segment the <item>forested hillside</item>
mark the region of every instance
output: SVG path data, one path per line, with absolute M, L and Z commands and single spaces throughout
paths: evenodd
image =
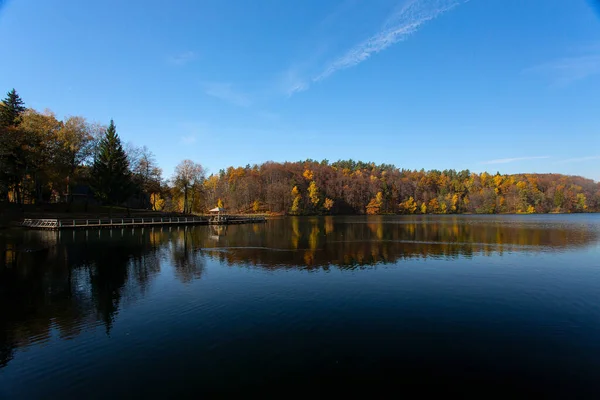
M 202 187 L 205 200 L 212 205 L 220 198 L 230 209 L 244 211 L 266 211 L 295 214 L 346 213 L 378 214 L 383 213 L 533 213 L 598 211 L 600 207 L 600 185 L 591 180 L 580 177 L 555 174 L 535 174 L 507 175 L 448 170 L 416 171 L 399 169 L 391 165 L 380 165 L 353 161 L 319 162 L 309 161 L 293 163 L 266 163 L 259 166 L 240 168 L 230 168 L 207 178 Z
M 600 211 L 600 184 L 581 177 L 556 174 L 531 174 L 507 175 L 448 170 L 417 171 L 401 169 L 393 165 L 358 162 L 352 160 L 332 162 L 312 160 L 280 163 L 271 162 L 245 167 L 230 167 L 207 177 L 201 163 L 183 159 L 169 179 L 163 179 L 162 171 L 151 151 L 146 148 L 122 143 L 113 120 L 108 126 L 89 122 L 82 116 L 72 116 L 59 121 L 51 111 L 40 112 L 27 108 L 13 88 L 0 105 L 0 201 L 20 204 L 71 203 L 75 195 L 104 204 L 189 213 L 202 213 L 217 205 L 223 206 L 230 212 L 278 213 L 300 215 L 329 214 L 365 214 L 401 213 L 406 214 L 595 212 Z

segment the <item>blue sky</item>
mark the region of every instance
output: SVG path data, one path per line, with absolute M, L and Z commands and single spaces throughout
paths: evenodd
M 409 169 L 463 169 L 507 173 L 530 172 L 558 172 L 600 179 L 600 16 L 590 0 L 433 0 L 186 0 L 162 1 L 0 0 L 0 32 L 3 60 L 0 64 L 0 91 L 16 88 L 30 108 L 54 110 L 59 116 L 80 115 L 106 124 L 113 117 L 123 141 L 148 146 L 156 155 L 168 178 L 179 161 L 188 157 L 214 172 L 226 167 L 273 161 L 312 159 L 349 159 L 390 163 Z

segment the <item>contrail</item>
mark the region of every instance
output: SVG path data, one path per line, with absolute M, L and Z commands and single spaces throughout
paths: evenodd
M 405 40 L 412 34 L 419 30 L 422 25 L 461 4 L 468 2 L 470 0 L 410 0 L 404 4 L 394 13 L 388 18 L 379 32 L 353 47 L 342 56 L 330 63 L 325 68 L 320 74 L 313 78 L 313 82 L 318 82 L 328 77 L 337 71 L 349 68 L 359 64 L 374 55 L 397 43 Z

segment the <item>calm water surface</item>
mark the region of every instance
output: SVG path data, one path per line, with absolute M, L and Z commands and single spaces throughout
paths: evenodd
M 392 388 L 399 394 L 414 394 L 415 386 L 427 391 L 476 393 L 482 396 L 504 392 L 553 396 L 600 395 L 600 215 L 550 215 L 546 216 L 471 216 L 286 218 L 270 220 L 265 225 L 63 232 L 0 231 L 0 358 L 0 398 L 101 398 L 177 396 L 196 397 L 203 394 L 270 392 L 285 396 L 303 392 L 311 394 L 376 393 Z

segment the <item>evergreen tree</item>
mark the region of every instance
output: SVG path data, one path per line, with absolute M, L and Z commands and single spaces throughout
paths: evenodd
M 19 125 L 20 121 L 20 116 L 26 109 L 23 101 L 17 93 L 14 88 L 7 93 L 7 97 L 4 99 L 0 105 L 0 125 L 7 126 L 15 126 Z
M 92 187 L 97 197 L 102 201 L 110 205 L 121 203 L 127 200 L 131 193 L 131 175 L 129 169 L 129 163 L 112 119 L 109 126 L 99 144 L 92 168 Z
M 15 190 L 17 203 L 21 203 L 21 185 L 24 174 L 24 167 L 26 163 L 26 155 L 23 150 L 26 143 L 24 142 L 25 136 L 22 131 L 18 126 L 21 121 L 21 116 L 26 109 L 23 101 L 16 92 L 14 88 L 7 93 L 7 97 L 0 102 L 0 199 L 7 200 L 9 189 L 12 186 Z

